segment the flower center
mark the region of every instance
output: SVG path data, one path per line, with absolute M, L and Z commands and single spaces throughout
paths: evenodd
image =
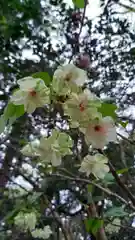
M 95 131 L 98 132 L 102 132 L 103 130 L 103 129 L 100 125 L 96 125 L 94 128 Z
M 80 111 L 83 112 L 85 109 L 84 103 L 80 103 L 79 106 Z
M 33 90 L 28 93 L 33 97 L 35 97 L 37 93 L 35 90 Z
M 69 81 L 68 82 L 71 80 L 72 74 L 73 73 L 68 73 L 65 77 L 65 81 Z

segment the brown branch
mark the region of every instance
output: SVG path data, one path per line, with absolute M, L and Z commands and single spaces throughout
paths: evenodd
M 85 15 L 86 11 L 87 4 L 87 0 L 84 0 L 84 5 L 85 3 L 84 7 L 83 14 L 80 25 L 80 29 L 78 34 L 77 37 L 76 42 L 79 46 L 79 40 L 82 30 L 84 22 Z M 70 63 L 74 55 L 74 51 L 69 60 L 69 64 Z
M 133 210 L 135 211 L 135 207 L 129 202 L 128 202 L 123 198 L 117 194 L 110 191 L 110 190 L 103 187 L 96 183 L 86 179 L 79 178 L 67 176 L 60 174 L 52 174 L 50 175 L 55 176 L 61 178 L 68 179 L 73 181 L 80 182 L 88 184 L 92 184 L 94 186 L 98 188 L 108 195 L 109 196 L 111 196 L 117 198 L 117 199 L 128 207 L 129 207 Z M 63 179 L 62 180 L 63 182 Z
M 95 203 L 94 203 L 92 199 L 92 203 L 89 205 L 88 212 L 89 217 L 95 218 L 99 218 Z M 101 229 L 98 229 L 97 233 L 95 234 L 96 236 L 96 240 L 107 240 L 107 238 L 103 227 L 99 228 Z
M 116 173 L 115 169 L 112 164 L 111 162 L 107 163 L 109 164 L 110 170 L 115 179 L 118 184 L 127 194 L 129 198 L 135 207 L 135 198 L 126 185 L 124 185 L 124 184 L 121 180 L 117 173 Z

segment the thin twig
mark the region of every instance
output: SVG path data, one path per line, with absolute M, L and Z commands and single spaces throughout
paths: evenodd
M 133 145 L 135 145 L 135 141 L 129 139 L 119 133 L 116 134 L 126 141 Z
M 129 202 L 128 202 L 123 198 L 115 193 L 111 192 L 110 190 L 105 188 L 98 184 L 86 179 L 78 178 L 67 176 L 60 174 L 52 174 L 50 175 L 55 176 L 61 178 L 67 179 L 78 182 L 82 182 L 87 184 L 91 184 L 96 187 L 103 191 L 104 192 L 108 195 L 116 198 L 124 204 L 129 207 L 133 210 L 135 211 L 135 207 Z
M 129 6 L 120 2 L 118 2 L 119 5 L 129 10 L 129 12 L 135 12 L 135 8 Z
M 44 196 L 44 199 L 47 204 L 48 202 L 48 206 L 54 218 L 58 224 L 62 231 L 64 236 L 65 240 L 71 240 L 71 238 L 69 238 L 69 233 L 67 229 L 65 227 L 60 218 L 58 212 L 57 214 L 56 210 L 53 209 L 52 206 L 51 202 Z
M 87 6 L 87 0 L 84 0 L 84 5 L 85 3 L 84 8 L 82 18 L 81 20 L 79 33 L 78 33 L 76 41 L 79 46 L 79 40 L 82 30 L 84 22 L 85 15 Z M 74 51 L 69 60 L 69 64 L 70 63 L 74 55 Z

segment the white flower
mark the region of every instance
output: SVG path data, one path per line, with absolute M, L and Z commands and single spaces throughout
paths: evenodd
M 15 225 L 19 228 L 26 231 L 27 230 L 33 231 L 31 230 L 35 229 L 36 224 L 37 220 L 36 215 L 34 212 L 29 213 L 25 213 L 21 212 L 15 217 Z
M 100 154 L 97 154 L 93 156 L 91 155 L 87 155 L 84 159 L 81 164 L 81 166 L 79 170 L 81 172 L 85 172 L 88 177 L 91 173 L 97 177 L 103 179 L 106 173 L 109 172 L 109 167 L 106 165 L 108 161 L 108 159 L 104 156 Z
M 19 87 L 20 89 L 14 92 L 13 96 L 11 97 L 11 101 L 16 105 L 22 105 L 23 103 L 25 110 L 29 113 L 30 113 L 34 112 L 36 108 L 44 106 L 44 105 L 49 103 L 49 96 L 50 92 L 49 88 L 46 87 L 44 82 L 43 80 L 39 78 L 25 77 L 25 78 L 18 80 Z
M 72 93 L 70 97 L 64 104 L 64 113 L 69 116 L 70 116 L 71 120 L 72 127 L 79 127 L 77 126 L 83 127 L 87 126 L 90 121 L 91 120 L 101 117 L 101 114 L 97 111 L 97 107 L 101 106 L 100 105 L 100 102 L 98 98 L 87 89 L 85 89 L 82 93 L 78 94 L 74 93 Z
M 110 117 L 103 117 L 105 118 L 98 119 L 90 122 L 87 128 L 85 129 L 80 129 L 84 132 L 85 136 L 85 139 L 87 143 L 88 144 L 92 144 L 93 147 L 101 149 L 110 142 L 116 142 L 116 131 L 114 123 L 112 118 Z
M 83 85 L 87 79 L 87 76 L 85 71 L 81 69 L 76 67 L 75 65 L 71 64 L 66 64 L 68 65 L 60 66 L 59 66 L 57 70 L 54 73 L 52 84 L 52 87 L 54 91 L 57 95 L 68 95 L 72 92 L 77 92 L 79 91 L 79 87 Z
M 46 226 L 42 229 L 40 229 L 36 228 L 35 230 L 31 232 L 33 238 L 35 238 L 48 239 L 52 233 L 52 232 L 49 225 Z

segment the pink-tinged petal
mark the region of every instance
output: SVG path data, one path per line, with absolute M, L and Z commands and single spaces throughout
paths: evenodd
M 92 123 L 90 123 L 85 133 L 85 137 L 86 141 L 88 144 L 92 144 L 93 147 L 101 149 L 107 144 L 110 142 L 115 142 L 116 140 L 116 131 L 114 123 L 112 118 L 110 117 L 105 117 L 107 118 L 103 118 L 98 121 L 96 121 Z

